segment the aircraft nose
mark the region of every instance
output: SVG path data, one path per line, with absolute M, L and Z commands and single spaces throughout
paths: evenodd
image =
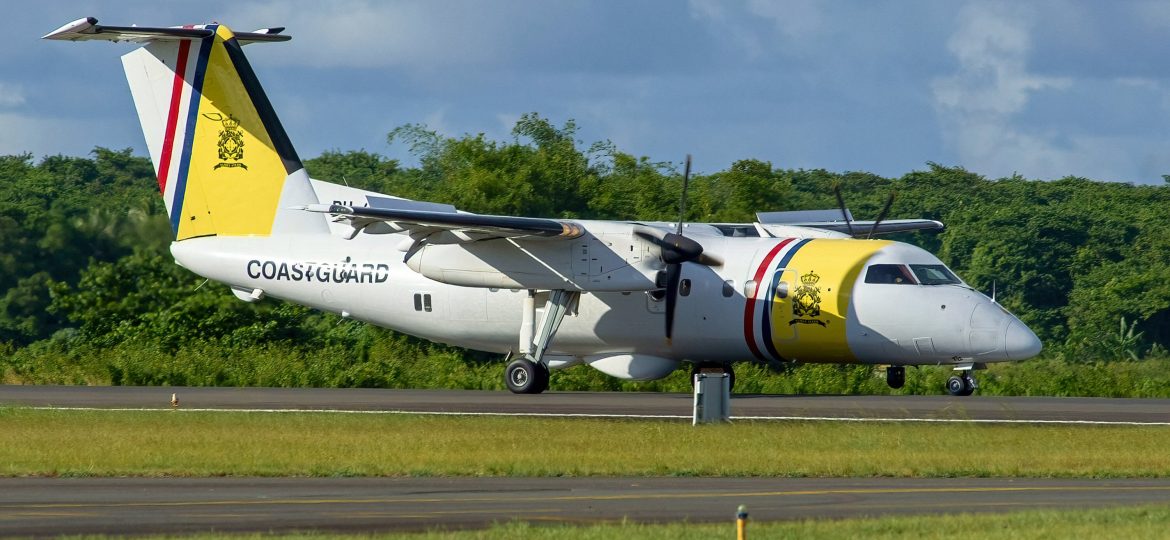
M 1021 322 L 1017 321 L 1012 321 L 1008 326 L 1006 330 L 1005 352 L 1008 360 L 1024 360 L 1038 355 L 1042 349 L 1042 344 L 1038 337 L 1025 325 Z

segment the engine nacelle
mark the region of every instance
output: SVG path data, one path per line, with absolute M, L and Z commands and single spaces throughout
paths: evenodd
M 655 356 L 638 354 L 611 354 L 609 355 L 596 355 L 584 357 L 586 364 L 608 375 L 621 379 L 641 381 L 654 380 L 664 378 L 679 367 L 679 361 Z
M 411 269 L 433 280 L 457 286 L 490 288 L 595 291 L 638 291 L 655 289 L 656 270 L 643 264 L 631 265 L 623 256 L 590 235 L 571 241 L 532 240 L 527 242 L 499 239 L 459 244 L 427 244 L 409 257 L 406 263 Z

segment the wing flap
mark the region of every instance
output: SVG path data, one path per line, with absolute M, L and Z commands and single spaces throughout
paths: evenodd
M 354 207 L 335 205 L 316 204 L 303 206 L 298 209 L 314 212 L 331 214 L 337 219 L 345 220 L 356 229 L 360 230 L 377 222 L 384 222 L 395 228 L 412 232 L 412 236 L 440 231 L 452 232 L 455 238 L 468 242 L 492 238 L 522 238 L 574 239 L 584 234 L 584 228 L 571 221 L 537 218 L 486 215 L 449 211 L 402 208 Z

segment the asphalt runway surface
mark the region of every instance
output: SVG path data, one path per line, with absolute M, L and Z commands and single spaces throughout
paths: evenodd
M 0 535 L 121 534 L 318 530 L 358 532 L 474 528 L 514 519 L 540 523 L 588 524 L 626 519 L 642 522 L 686 521 L 727 523 L 730 536 L 737 506 L 746 503 L 751 519 L 759 521 L 923 513 L 992 512 L 1055 507 L 1072 508 L 1170 503 L 1170 480 L 931 479 L 635 478 L 98 478 L 88 479 L 0 478 Z
M 977 479 L 589 478 L 0 478 L 0 535 L 117 534 L 309 530 L 356 531 L 421 530 L 436 528 L 476 528 L 511 519 L 575 524 L 630 520 L 649 522 L 732 522 L 737 505 L 747 504 L 753 520 L 853 517 L 917 513 L 997 512 L 1034 508 L 1075 508 L 1141 504 L 1170 504 L 1170 479 L 1111 480 Z M 642 417 L 689 422 L 693 398 L 685 394 L 552 392 L 531 396 L 505 392 L 344 389 L 23 386 L 0 386 L 0 406 L 125 409 L 170 409 L 171 394 L 178 394 L 180 410 L 319 410 L 367 413 L 487 414 Z M 1170 430 L 1170 400 L 913 396 L 776 396 L 736 395 L 732 401 L 733 418 L 809 419 L 824 418 L 848 421 L 1038 422 L 1151 424 Z
M 172 394 L 177 394 L 180 409 L 318 410 L 373 411 L 430 413 L 689 418 L 692 414 L 692 395 L 680 394 L 597 392 L 549 392 L 537 395 L 517 395 L 501 391 L 246 388 L 164 387 L 9 386 L 0 386 L 0 405 L 75 408 L 129 408 L 168 409 Z M 952 421 L 1110 423 L 1170 424 L 1170 399 L 906 396 L 807 396 L 735 394 L 730 404 L 733 418 L 818 419 Z

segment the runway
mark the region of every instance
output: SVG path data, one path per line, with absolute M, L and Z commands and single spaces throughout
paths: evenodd
M 622 520 L 716 522 L 732 524 L 737 506 L 745 503 L 754 521 L 923 513 L 994 512 L 1053 507 L 1070 508 L 1170 503 L 1170 480 L 934 479 L 624 478 L 94 478 L 90 479 L 0 478 L 0 536 L 99 534 L 176 534 L 214 530 L 218 532 L 320 530 L 356 532 L 486 527 L 492 523 L 514 519 L 536 522 L 582 524 Z
M 171 394 L 177 394 L 181 409 L 313 410 L 431 413 L 642 417 L 686 420 L 692 413 L 692 397 L 687 394 L 595 392 L 549 392 L 538 395 L 515 395 L 508 392 L 441 390 L 325 389 L 169 387 L 8 386 L 0 386 L 0 405 L 77 408 L 121 408 L 170 409 Z M 736 395 L 732 398 L 732 419 L 818 419 L 939 421 L 1105 423 L 1170 425 L 1170 399 L 1050 398 L 1042 397 L 838 396 Z
M 1170 505 L 1170 479 L 1118 480 L 971 479 L 593 478 L 0 478 L 0 536 L 22 535 L 184 533 L 200 531 L 278 531 L 305 530 L 370 531 L 481 527 L 510 518 L 538 522 L 590 523 L 616 520 L 730 522 L 738 504 L 747 504 L 754 520 L 830 518 L 912 513 L 994 512 L 1030 508 L 1069 508 L 1158 503 Z M 549 392 L 541 395 L 514 395 L 507 392 L 351 389 L 23 386 L 0 386 L 0 406 L 169 410 L 171 394 L 179 396 L 179 410 L 334 411 L 340 414 L 499 414 L 565 416 L 642 417 L 668 421 L 689 421 L 692 397 L 686 394 Z M 1126 423 L 1170 426 L 1170 400 L 916 396 L 778 396 L 736 395 L 732 402 L 733 419 L 837 419 L 843 421 L 922 421 Z

